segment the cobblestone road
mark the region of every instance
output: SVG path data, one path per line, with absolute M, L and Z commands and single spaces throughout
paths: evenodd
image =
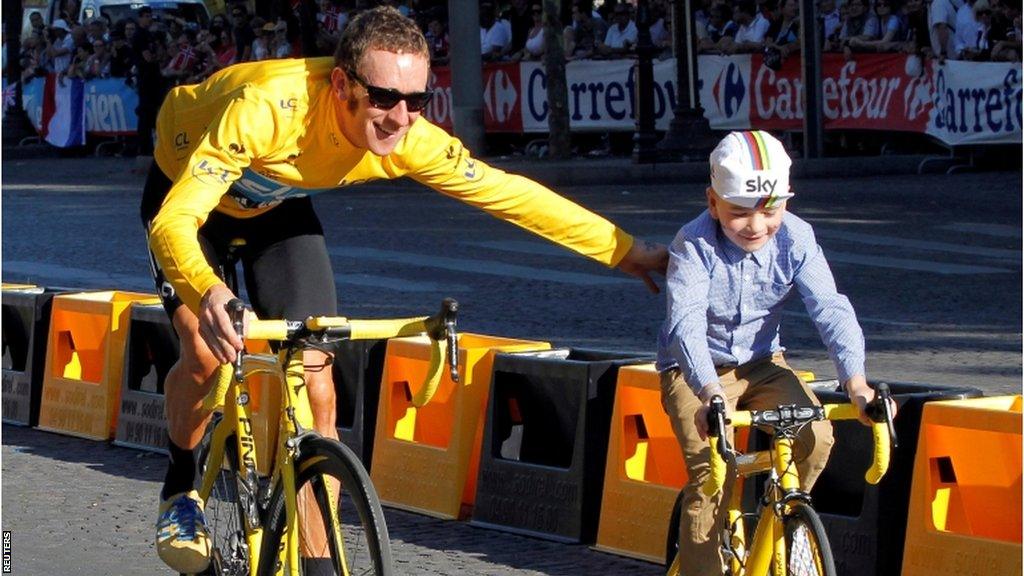
M 870 378 L 979 386 L 988 393 L 1019 392 L 1021 381 L 1021 178 L 1018 172 L 937 176 L 898 176 L 797 180 L 793 211 L 813 223 L 841 287 L 858 311 L 868 342 Z M 470 208 L 409 185 L 386 187 L 377 185 L 319 197 L 315 200 L 325 225 L 344 314 L 380 316 L 431 311 L 444 294 L 461 300 L 463 330 L 624 351 L 650 351 L 664 308 L 663 299 L 647 294 L 639 283 L 564 252 Z M 2 528 L 13 532 L 13 573 L 28 575 L 136 575 L 165 573 L 149 544 L 163 459 L 142 452 L 5 425 L 3 429 Z M 143 176 L 129 173 L 129 160 L 51 159 L 3 162 L 3 280 L 51 285 L 151 290 L 141 229 L 135 215 Z M 404 574 L 658 574 L 660 567 L 600 553 L 585 547 L 546 542 L 391 510 L 387 516 Z M 605 185 L 567 188 L 563 191 L 632 231 L 664 242 L 701 210 L 703 182 L 652 184 L 610 181 Z M 783 337 L 791 363 L 825 376 L 835 373 L 798 300 L 787 309 Z

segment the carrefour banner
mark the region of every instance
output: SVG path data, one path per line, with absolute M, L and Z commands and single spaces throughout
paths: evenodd
M 927 122 L 928 82 L 918 57 L 902 54 L 868 55 L 847 61 L 841 54 L 825 54 L 822 64 L 822 110 L 826 129 L 866 129 L 923 132 Z M 802 62 L 797 58 L 787 59 L 780 70 L 774 71 L 763 64 L 761 55 L 751 56 L 750 115 L 752 125 L 757 128 L 798 130 L 802 128 L 805 106 L 803 99 Z
M 137 129 L 137 118 L 135 110 L 138 104 L 137 93 L 130 87 L 126 85 L 123 78 L 86 80 L 84 87 L 86 133 L 94 135 L 121 135 L 134 134 Z M 35 78 L 23 86 L 23 105 L 32 124 L 38 132 L 42 129 L 45 79 Z
M 750 72 L 751 68 L 751 55 L 738 55 L 736 56 L 699 56 L 698 72 L 699 76 L 699 99 L 705 115 L 713 129 L 720 130 L 747 129 L 751 124 Z
M 635 126 L 636 105 L 635 96 L 635 60 L 586 60 L 569 62 L 566 67 L 570 127 L 576 131 L 632 131 Z M 547 120 L 549 109 L 547 98 L 547 78 L 542 64 L 538 62 L 493 64 L 485 66 L 483 75 L 485 128 L 488 132 L 543 133 L 548 131 Z M 655 62 L 655 114 L 659 131 L 667 129 L 676 103 L 674 83 L 674 59 Z M 430 83 L 436 94 L 425 114 L 432 122 L 451 130 L 451 74 L 449 68 L 434 68 Z
M 942 66 L 933 66 L 930 76 L 930 113 L 926 132 L 948 144 L 957 145 L 965 144 L 1020 143 L 1022 115 L 1021 63 L 984 63 L 948 61 Z
M 635 94 L 636 76 L 635 60 L 583 60 L 569 62 L 566 67 L 566 77 L 570 126 L 574 130 L 617 131 L 632 131 L 635 127 L 637 103 Z M 547 78 L 542 63 L 530 62 L 520 65 L 520 83 L 522 87 L 523 132 L 548 132 Z M 674 59 L 654 62 L 654 112 L 657 130 L 667 130 L 676 102 Z
M 926 133 L 949 145 L 1021 143 L 1021 63 L 983 63 L 948 61 L 942 66 L 905 54 L 858 55 L 848 61 L 839 54 L 826 54 L 823 59 L 823 112 L 826 130 L 856 129 Z M 800 58 L 788 58 L 779 71 L 765 67 L 760 55 L 700 56 L 698 90 L 705 115 L 714 130 L 749 129 L 801 130 L 804 116 L 803 86 Z M 636 116 L 636 64 L 633 59 L 572 61 L 566 65 L 570 125 L 573 131 L 634 131 Z M 488 132 L 547 133 L 548 127 L 547 77 L 540 62 L 488 64 L 484 69 L 485 128 Z M 137 94 L 120 79 L 86 81 L 84 94 L 87 133 L 103 135 L 132 134 L 136 129 Z M 654 62 L 654 111 L 658 130 L 667 130 L 676 102 L 674 59 Z M 429 84 L 437 93 L 424 115 L 449 131 L 452 126 L 451 72 L 448 68 L 433 68 Z M 36 78 L 24 86 L 24 105 L 37 131 L 42 123 L 44 82 Z
M 485 130 L 489 132 L 522 132 L 519 78 L 520 78 L 519 65 L 515 63 L 490 64 L 483 69 Z M 424 114 L 432 122 L 448 130 L 452 130 L 452 101 L 450 68 L 446 67 L 433 68 L 428 84 L 435 94 Z
M 943 67 L 907 54 L 858 55 L 848 60 L 838 53 L 823 56 L 822 87 L 822 109 L 826 130 L 873 130 L 927 133 L 948 144 L 1021 142 L 1021 65 L 1017 63 L 969 63 L 949 61 Z M 803 125 L 805 106 L 800 58 L 788 58 L 779 71 L 766 67 L 760 54 L 699 57 L 699 96 L 706 117 L 714 130 L 748 129 L 801 130 Z M 633 131 L 636 118 L 636 69 L 634 60 L 576 60 L 566 65 L 570 125 L 573 131 Z M 547 133 L 547 77 L 540 62 L 493 64 L 484 68 L 485 129 L 490 132 Z M 675 60 L 654 62 L 654 111 L 658 130 L 667 130 L 675 104 Z M 431 83 L 438 92 L 426 116 L 450 130 L 451 78 L 448 68 L 435 68 Z

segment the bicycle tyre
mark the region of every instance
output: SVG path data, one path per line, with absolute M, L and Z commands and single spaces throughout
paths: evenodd
M 333 478 L 342 488 L 336 511 L 342 525 L 344 560 L 350 574 L 373 574 L 379 576 L 390 576 L 394 574 L 390 544 L 382 507 L 368 475 L 351 449 L 336 441 L 321 437 L 310 437 L 302 442 L 299 459 L 296 463 L 296 487 L 298 491 L 309 485 L 316 497 L 318 513 L 322 519 L 330 516 L 322 480 L 323 475 Z M 279 482 L 274 489 L 269 505 L 257 573 L 263 576 L 272 576 L 278 572 L 278 552 L 286 527 L 285 495 Z M 331 545 L 328 551 L 339 574 L 340 553 Z M 304 575 L 304 568 L 300 566 L 299 573 Z
M 221 469 L 212 489 L 204 505 L 204 514 L 212 545 L 210 566 L 201 575 L 220 576 L 248 576 L 250 572 L 250 563 L 244 533 L 244 509 L 238 497 L 238 455 L 237 442 L 234 435 L 228 437 L 225 443 L 224 461 L 228 465 L 226 470 L 220 463 Z M 196 451 L 197 472 L 196 476 L 197 490 L 201 484 L 209 455 L 212 436 L 216 423 L 211 423 Z
M 818 513 L 808 504 L 804 502 L 791 503 L 783 521 L 784 537 L 788 567 L 786 571 L 788 576 L 837 576 L 834 560 L 827 535 Z

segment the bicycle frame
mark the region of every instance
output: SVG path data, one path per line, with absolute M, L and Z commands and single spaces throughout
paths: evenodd
M 304 471 L 294 469 L 303 439 L 311 435 L 317 436 L 305 379 L 304 346 L 283 345 L 275 356 L 267 354 L 239 354 L 234 365 L 223 364 L 216 373 L 217 383 L 203 401 L 203 410 L 210 412 L 222 406 L 222 417 L 213 430 L 207 462 L 218 464 L 204 469 L 199 495 L 204 502 L 208 500 L 221 471 L 218 465 L 224 460 L 228 438 L 235 435 L 239 463 L 238 497 L 243 509 L 242 521 L 249 560 L 250 576 L 256 576 L 264 534 L 258 465 L 264 455 L 257 454 L 250 403 L 251 396 L 247 376 L 263 373 L 270 374 L 278 381 L 281 391 L 280 404 L 268 403 L 271 410 L 279 408 L 279 412 L 267 415 L 278 420 L 277 435 L 271 462 L 270 488 L 280 486 L 285 499 L 285 531 L 277 552 L 278 567 L 289 565 L 291 576 L 298 576 L 300 558 L 298 474 Z M 435 316 L 386 320 L 351 320 L 340 317 L 309 318 L 293 327 L 285 320 L 250 321 L 246 335 L 250 339 L 290 342 L 290 330 L 316 331 L 354 340 L 406 336 L 426 332 L 431 335 L 431 360 L 423 390 L 415 400 L 419 406 L 429 402 L 440 380 L 446 356 L 453 381 L 457 381 L 458 347 L 455 326 L 458 303 L 447 298 L 442 304 L 441 312 Z M 341 552 L 338 556 L 344 574 L 349 574 L 339 518 L 333 513 L 326 520 L 325 535 L 332 550 Z M 234 299 L 228 306 L 236 331 L 242 335 L 244 304 Z M 337 510 L 337 495 L 325 476 L 327 506 L 330 511 Z M 319 460 L 309 459 L 306 465 L 316 464 Z
M 298 574 L 299 550 L 296 481 L 296 473 L 293 464 L 300 437 L 313 431 L 313 418 L 304 377 L 304 369 L 301 351 L 289 358 L 287 349 L 282 349 L 275 357 L 268 354 L 246 354 L 242 368 L 246 376 L 261 373 L 272 374 L 282 388 L 282 409 L 278 415 L 278 432 L 271 474 L 271 486 L 281 483 L 286 497 L 287 523 L 287 537 L 278 553 L 282 560 L 287 560 L 293 574 Z M 250 559 L 260 558 L 263 528 L 257 507 L 258 475 L 258 463 L 264 455 L 257 454 L 249 402 L 250 392 L 248 380 L 232 383 L 222 395 L 218 393 L 213 398 L 216 405 L 223 406 L 223 417 L 214 430 L 208 462 L 223 462 L 226 444 L 231 435 L 235 434 L 242 474 L 246 485 L 245 493 L 239 488 L 239 499 L 245 498 L 246 516 L 244 526 Z M 206 467 L 199 494 L 204 502 L 209 497 L 220 470 L 216 467 Z M 330 537 L 335 538 L 340 548 L 342 541 L 336 521 L 331 527 Z M 250 575 L 255 576 L 258 567 L 256 562 L 250 562 Z
M 767 488 L 771 494 L 766 499 L 766 504 L 760 514 L 750 550 L 743 563 L 735 555 L 729 560 L 733 576 L 748 574 L 768 574 L 771 567 L 773 576 L 785 576 L 787 563 L 782 518 L 782 513 L 786 500 L 807 497 L 799 488 L 799 478 L 793 462 L 792 449 L 793 439 L 789 437 L 773 436 L 773 449 L 740 455 L 736 458 L 737 477 L 727 511 L 732 540 L 730 546 L 741 558 L 745 551 L 745 533 L 743 524 L 741 480 L 766 471 L 770 472 Z
M 735 554 L 729 561 L 733 576 L 770 573 L 774 576 L 786 576 L 787 555 L 784 537 L 783 515 L 790 501 L 810 501 L 809 495 L 800 489 L 800 482 L 793 455 L 793 446 L 796 429 L 776 429 L 772 435 L 770 449 L 735 456 L 736 477 L 727 512 L 728 522 L 732 527 L 730 544 Z M 766 471 L 770 473 L 765 501 L 749 551 L 745 558 L 745 533 L 743 525 L 741 480 Z M 886 422 L 872 424 L 875 449 L 875 458 L 865 477 L 867 483 L 876 484 L 887 470 L 889 459 L 889 429 Z M 714 492 L 719 490 L 725 474 L 725 462 L 718 456 L 717 447 L 719 440 L 716 435 L 709 438 L 712 448 L 712 476 L 702 489 Z M 858 418 L 858 409 L 852 404 L 827 404 L 821 407 L 825 420 L 847 420 Z M 756 426 L 753 412 L 740 411 L 730 415 L 731 424 L 736 428 Z

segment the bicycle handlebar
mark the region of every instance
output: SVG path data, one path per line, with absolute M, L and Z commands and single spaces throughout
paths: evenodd
M 727 423 L 725 416 L 725 402 L 720 396 L 713 396 L 710 402 L 710 410 L 708 414 L 708 439 L 711 446 L 710 465 L 710 472 L 709 476 L 702 486 L 702 490 L 705 495 L 710 497 L 719 492 L 725 484 L 727 471 L 727 467 L 724 457 L 728 451 L 728 447 L 725 434 L 725 427 Z
M 714 396 L 711 401 L 708 416 L 708 439 L 712 448 L 710 452 L 710 473 L 701 488 L 705 495 L 712 496 L 718 493 L 725 484 L 727 472 L 726 456 L 730 451 L 725 439 L 724 426 L 729 423 L 736 427 L 748 427 L 753 425 L 778 423 L 786 418 L 798 418 L 801 423 L 816 420 L 850 420 L 859 418 L 859 411 L 855 403 L 827 404 L 820 407 L 806 407 L 780 406 L 777 410 L 755 411 L 737 411 L 725 418 L 725 402 L 720 396 Z M 867 413 L 873 422 L 871 427 L 874 445 L 872 462 L 865 474 L 865 480 L 871 484 L 877 484 L 888 470 L 892 448 L 898 446 L 890 404 L 891 394 L 886 383 L 878 383 L 875 398 L 868 406 Z
M 458 382 L 458 339 L 456 329 L 458 304 L 454 299 L 446 298 L 442 303 L 441 310 L 433 316 L 379 320 L 358 320 L 341 317 L 310 317 L 303 321 L 275 320 L 251 320 L 248 325 L 244 338 L 284 342 L 295 344 L 305 337 L 311 336 L 332 337 L 354 340 L 383 339 L 427 333 L 431 345 L 431 356 L 425 383 L 411 399 L 414 406 L 421 407 L 428 403 L 436 391 L 441 379 L 442 367 L 447 356 L 450 376 L 453 382 Z M 242 366 L 243 352 L 238 352 L 233 364 L 222 365 L 217 374 L 217 383 L 203 401 L 204 410 L 211 410 L 222 403 L 233 378 L 240 383 L 243 379 Z M 241 335 L 245 305 L 240 299 L 233 299 L 225 306 L 232 317 L 232 326 Z

